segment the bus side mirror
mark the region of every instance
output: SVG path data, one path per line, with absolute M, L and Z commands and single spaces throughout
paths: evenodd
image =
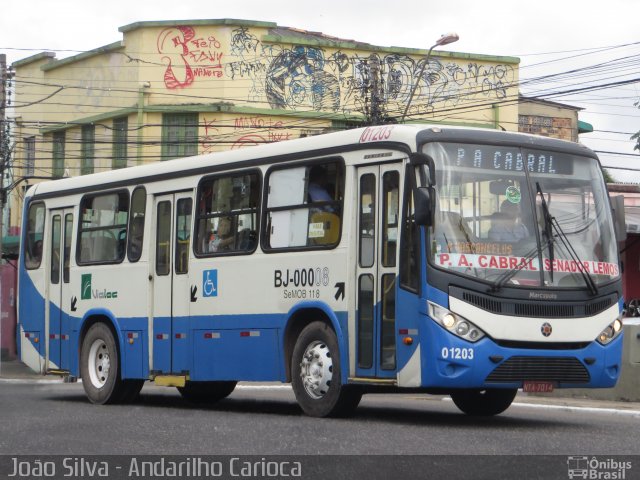
M 619 243 L 626 241 L 627 237 L 626 224 L 625 212 L 624 207 L 624 197 L 625 196 L 621 195 L 610 197 L 612 206 L 612 211 L 615 231 L 617 239 Z
M 414 190 L 415 214 L 415 220 L 417 225 L 424 226 L 431 226 L 433 223 L 433 213 L 434 215 L 433 200 L 434 196 L 432 187 L 419 187 Z

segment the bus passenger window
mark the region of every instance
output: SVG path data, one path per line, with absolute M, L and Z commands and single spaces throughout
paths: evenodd
M 170 273 L 171 229 L 171 203 L 167 201 L 163 201 L 157 204 L 157 220 L 156 243 L 156 255 L 155 266 L 157 275 L 167 275 Z
M 70 267 L 71 245 L 72 236 L 73 220 L 73 214 L 66 214 L 65 217 L 64 238 L 63 261 L 63 283 L 70 283 Z
M 119 263 L 124 259 L 129 209 L 129 195 L 127 191 L 85 196 L 80 203 L 80 212 L 76 258 L 79 265 L 102 263 Z
M 271 171 L 268 178 L 269 194 L 267 205 L 265 231 L 265 243 L 267 248 L 293 248 L 337 245 L 340 239 L 342 206 L 344 186 L 344 169 L 342 162 L 335 161 L 307 166 L 297 166 L 290 168 L 278 168 Z
M 394 267 L 396 264 L 396 246 L 398 234 L 399 212 L 399 173 L 396 171 L 385 172 L 383 179 L 383 226 L 382 237 L 383 243 L 382 262 L 384 267 Z
M 188 273 L 189 248 L 191 235 L 192 198 L 184 198 L 177 201 L 176 228 L 175 268 L 176 274 L 184 274 Z
M 61 219 L 60 215 L 54 215 L 52 222 L 51 251 L 50 276 L 51 284 L 59 284 L 60 278 L 60 256 L 61 234 Z
M 41 263 L 43 250 L 43 244 L 45 207 L 43 203 L 35 203 L 29 206 L 28 217 L 27 231 L 25 235 L 25 245 L 24 249 L 25 257 L 25 267 L 30 270 L 39 268 Z
M 401 243 L 399 251 L 400 255 L 400 286 L 414 292 L 418 292 L 420 271 L 419 267 L 420 249 L 420 236 L 418 227 L 415 220 L 415 211 L 413 193 L 413 173 L 412 169 L 408 167 L 406 171 L 404 191 L 402 231 L 401 236 Z
M 359 202 L 359 261 L 361 267 L 369 267 L 373 266 L 375 259 L 375 232 L 376 220 L 375 216 L 376 210 L 376 177 L 372 174 L 364 174 L 360 179 Z
M 257 246 L 259 201 L 261 189 L 259 172 L 248 172 L 243 172 L 222 176 L 205 178 L 199 185 L 197 200 L 195 242 L 194 249 L 197 255 L 214 255 L 232 253 L 252 253 Z
M 136 262 L 141 258 L 143 243 L 146 206 L 146 190 L 142 187 L 138 187 L 133 190 L 131 201 L 131 208 L 129 222 L 128 252 L 127 254 L 130 262 Z

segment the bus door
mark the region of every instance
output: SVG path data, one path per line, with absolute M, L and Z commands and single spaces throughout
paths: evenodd
M 160 373 L 187 374 L 191 366 L 191 347 L 189 314 L 190 302 L 189 263 L 192 220 L 192 192 L 156 196 L 154 202 L 152 237 L 153 293 L 153 372 Z
M 356 288 L 356 376 L 361 377 L 396 378 L 396 290 L 398 237 L 400 214 L 400 181 L 401 163 L 358 168 L 357 178 L 358 184 L 357 247 Z
M 50 237 L 48 241 L 49 247 L 49 263 L 47 271 L 48 295 L 48 321 L 45 326 L 45 337 L 47 341 L 47 370 L 69 369 L 70 348 L 69 333 L 71 328 L 69 314 L 71 307 L 72 297 L 69 286 L 70 281 L 69 273 L 73 220 L 73 214 L 71 209 L 56 209 L 49 212 Z

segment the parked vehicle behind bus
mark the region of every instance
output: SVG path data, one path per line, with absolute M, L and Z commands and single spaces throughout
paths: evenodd
M 19 358 L 39 373 L 80 377 L 89 400 L 98 404 L 132 401 L 146 381 L 177 388 L 191 402 L 214 402 L 230 395 L 238 381 L 289 381 L 301 408 L 311 416 L 346 415 L 354 411 L 364 393 L 415 391 L 449 394 L 463 413 L 494 416 L 509 407 L 518 389 L 544 392 L 567 387 L 596 388 L 614 386 L 621 368 L 621 278 L 611 209 L 597 156 L 584 146 L 552 139 L 495 131 L 421 125 L 392 125 L 367 128 L 43 183 L 29 189 L 26 196 L 19 273 Z

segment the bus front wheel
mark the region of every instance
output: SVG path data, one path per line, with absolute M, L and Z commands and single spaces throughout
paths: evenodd
M 291 361 L 292 383 L 293 391 L 300 406 L 305 413 L 315 417 L 346 416 L 352 414 L 359 403 L 363 393 L 355 387 L 343 385 L 341 379 L 341 366 L 338 343 L 335 334 L 331 328 L 323 322 L 313 322 L 303 329 L 295 344 Z
M 517 389 L 471 389 L 452 392 L 450 395 L 455 405 L 463 412 L 469 415 L 478 416 L 491 416 L 499 414 L 505 411 L 512 403 L 517 393 Z
M 110 328 L 105 323 L 96 323 L 89 328 L 82 342 L 80 370 L 84 389 L 87 396 L 92 403 L 99 404 L 117 403 L 126 400 L 132 400 L 137 394 L 142 385 L 138 380 L 134 386 L 122 380 L 120 374 L 120 361 L 114 336 Z

